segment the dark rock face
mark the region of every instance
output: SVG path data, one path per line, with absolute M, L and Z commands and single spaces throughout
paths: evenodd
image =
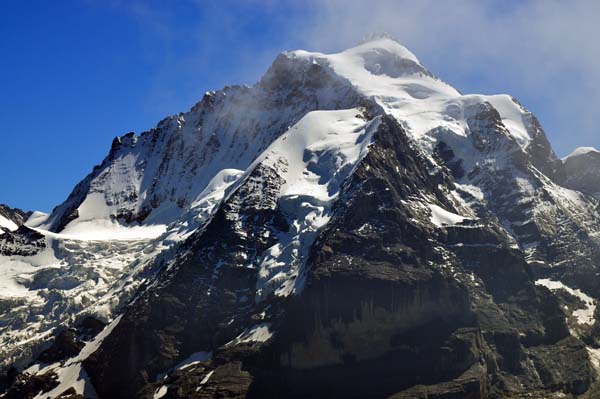
M 72 357 L 76 356 L 84 346 L 84 343 L 78 339 L 76 332 L 73 330 L 69 329 L 63 331 L 56 337 L 52 346 L 40 354 L 38 360 L 44 363 L 52 363 Z
M 564 171 L 562 167 L 562 163 L 555 154 L 540 123 L 534 115 L 528 113 L 526 123 L 532 136 L 532 140 L 526 149 L 526 153 L 532 165 L 554 181 L 561 181 L 564 177 Z M 518 103 L 515 99 L 512 100 Z
M 77 394 L 76 390 L 73 388 L 69 388 L 59 395 L 58 398 L 63 399 L 85 399 L 83 395 Z
M 5 394 L 4 398 L 11 399 L 31 399 L 42 393 L 47 392 L 59 385 L 57 374 L 51 373 L 52 372 L 41 375 L 30 375 L 26 373 L 20 375 Z
M 427 170 L 431 167 L 410 148 L 402 131 L 388 119 L 381 127 L 376 139 L 378 143 L 372 150 L 356 172 L 346 191 L 335 216 L 314 247 L 307 286 L 300 297 L 289 305 L 285 319 L 270 351 L 262 360 L 275 359 L 266 364 L 255 364 L 256 379 L 251 388 L 251 397 L 307 397 L 312 393 L 324 397 L 387 397 L 419 383 L 431 384 L 440 380 L 457 378 L 474 364 L 479 364 L 482 341 L 477 331 L 469 329 L 476 324 L 470 308 L 467 288 L 448 278 L 443 271 L 429 267 L 428 262 L 442 262 L 442 258 L 423 237 L 429 230 L 409 222 L 413 210 L 401 203 L 418 192 L 430 192 L 443 198 L 435 183 L 448 178 L 442 175 L 429 180 Z M 280 384 L 273 383 L 274 377 L 281 374 Z
M 17 230 L 5 232 L 4 234 L 0 235 L 0 254 L 7 256 L 15 255 L 24 256 L 30 256 L 34 255 L 46 247 L 46 242 L 45 237 L 41 234 L 23 225 L 21 225 Z
M 435 150 L 435 154 L 441 163 L 447 167 L 451 172 L 453 177 L 459 179 L 465 176 L 465 172 L 462 166 L 462 160 L 456 158 L 454 153 L 452 149 L 443 141 L 439 141 L 437 145 Z
M 248 253 L 262 253 L 269 245 L 277 231 L 289 228 L 275 208 L 274 196 L 283 182 L 271 169 L 259 167 L 216 215 L 206 229 L 189 240 L 187 246 L 170 270 L 165 271 L 161 278 L 163 283 L 150 290 L 131 306 L 100 350 L 92 355 L 85 363 L 86 369 L 95 380 L 103 382 L 96 387 L 99 394 L 106 397 L 132 397 L 146 384 L 154 381 L 157 375 L 169 369 L 175 363 L 196 351 L 211 351 L 234 339 L 260 312 L 253 300 L 256 294 L 256 270 L 240 266 Z M 114 362 L 120 363 L 114 369 L 106 367 Z
M 115 329 L 84 365 L 101 397 L 148 397 L 160 386 L 168 386 L 166 398 L 388 397 L 401 398 L 502 398 L 529 394 L 542 398 L 558 391 L 578 395 L 589 389 L 594 377 L 584 344 L 570 335 L 559 302 L 548 290 L 534 286 L 532 273 L 521 252 L 511 248 L 496 220 L 460 224 L 440 230 L 423 221 L 422 209 L 415 206 L 414 199 L 424 197 L 449 209 L 455 208 L 447 191 L 454 185 L 450 171 L 436 168 L 414 148 L 399 125 L 385 117 L 376 135 L 374 146 L 349 180 L 327 226 L 312 247 L 305 288 L 300 295 L 288 298 L 272 297 L 262 302 L 242 301 L 255 295 L 256 269 L 240 267 L 248 254 L 259 254 L 270 245 L 263 237 L 287 229 L 272 195 L 282 183 L 271 169 L 258 168 L 227 202 L 205 229 L 192 236 L 170 268 L 128 309 Z M 276 335 L 265 343 L 235 342 L 235 338 L 253 324 L 271 322 Z M 212 358 L 185 369 L 170 373 L 165 381 L 155 378 L 192 353 L 211 350 Z
M 86 340 L 90 340 L 93 336 L 94 337 L 98 334 L 106 327 L 105 323 L 91 316 L 87 316 L 79 323 L 75 331 L 76 331 L 77 335 L 82 337 Z
M 19 375 L 19 370 L 15 367 L 11 367 L 0 374 L 0 392 L 6 392 L 13 384 L 16 380 Z

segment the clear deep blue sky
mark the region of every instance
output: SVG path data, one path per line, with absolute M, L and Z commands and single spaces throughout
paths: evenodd
M 0 7 L 0 202 L 26 209 L 48 211 L 65 199 L 73 187 L 106 155 L 113 137 L 131 131 L 139 132 L 149 129 L 165 116 L 189 109 L 207 90 L 218 89 L 227 84 L 254 83 L 279 52 L 289 49 L 302 48 L 324 51 L 341 50 L 347 39 L 314 41 L 315 36 L 336 35 L 335 18 L 331 19 L 331 9 L 322 10 L 322 4 L 297 1 L 92 1 L 2 1 Z M 490 79 L 489 74 L 446 65 L 438 55 L 412 48 L 422 62 L 434 72 L 464 92 L 493 92 L 514 89 L 511 85 Z M 518 97 L 545 122 L 553 122 L 551 111 L 538 96 L 524 89 Z M 323 33 L 322 24 L 332 27 L 330 32 Z M 416 47 L 427 47 L 414 40 Z M 358 22 L 356 32 L 364 28 Z

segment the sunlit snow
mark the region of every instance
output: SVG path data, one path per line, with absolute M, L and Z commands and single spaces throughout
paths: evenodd
M 10 230 L 16 230 L 18 227 L 15 223 L 1 215 L 0 216 L 0 227 L 2 227 L 6 228 Z
M 591 325 L 595 322 L 594 316 L 596 305 L 596 301 L 579 289 L 572 289 L 561 282 L 548 279 L 540 279 L 535 282 L 535 284 L 544 286 L 551 290 L 557 290 L 562 289 L 575 296 L 585 303 L 585 308 L 575 310 L 572 315 L 576 317 L 579 324 Z
M 373 135 L 379 123 L 379 117 L 372 121 L 365 121 L 360 109 L 352 109 L 337 111 L 316 111 L 308 114 L 270 146 L 256 162 L 276 168 L 285 182 L 280 190 L 278 204 L 291 223 L 291 229 L 279 237 L 278 243 L 266 250 L 260 262 L 257 286 L 257 298 L 263 299 L 273 292 L 277 295 L 286 296 L 302 288 L 304 279 L 303 267 L 308 255 L 308 251 L 319 231 L 329 220 L 331 207 L 339 194 L 342 184 L 351 173 L 355 165 L 366 154 Z

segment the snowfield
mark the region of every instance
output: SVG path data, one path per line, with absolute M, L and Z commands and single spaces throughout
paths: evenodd
M 435 204 L 428 204 L 431 214 L 430 219 L 433 224 L 439 227 L 448 226 L 452 226 L 458 224 L 462 222 L 467 218 L 448 211 Z

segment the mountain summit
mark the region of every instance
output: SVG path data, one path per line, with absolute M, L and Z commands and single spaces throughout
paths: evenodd
M 258 83 L 209 92 L 187 112 L 163 119 L 152 131 L 116 137 L 106 158 L 48 215 L 33 213 L 24 225 L 0 235 L 0 365 L 5 372 L 2 382 L 6 397 L 191 398 L 529 398 L 595 397 L 600 366 L 600 327 L 598 320 L 600 245 L 599 184 L 592 174 L 582 179 L 581 171 L 598 161 L 594 151 L 578 151 L 563 161 L 557 158 L 537 119 L 510 95 L 464 95 L 428 71 L 411 52 L 391 38 L 376 38 L 335 55 L 296 50 L 280 54 Z

